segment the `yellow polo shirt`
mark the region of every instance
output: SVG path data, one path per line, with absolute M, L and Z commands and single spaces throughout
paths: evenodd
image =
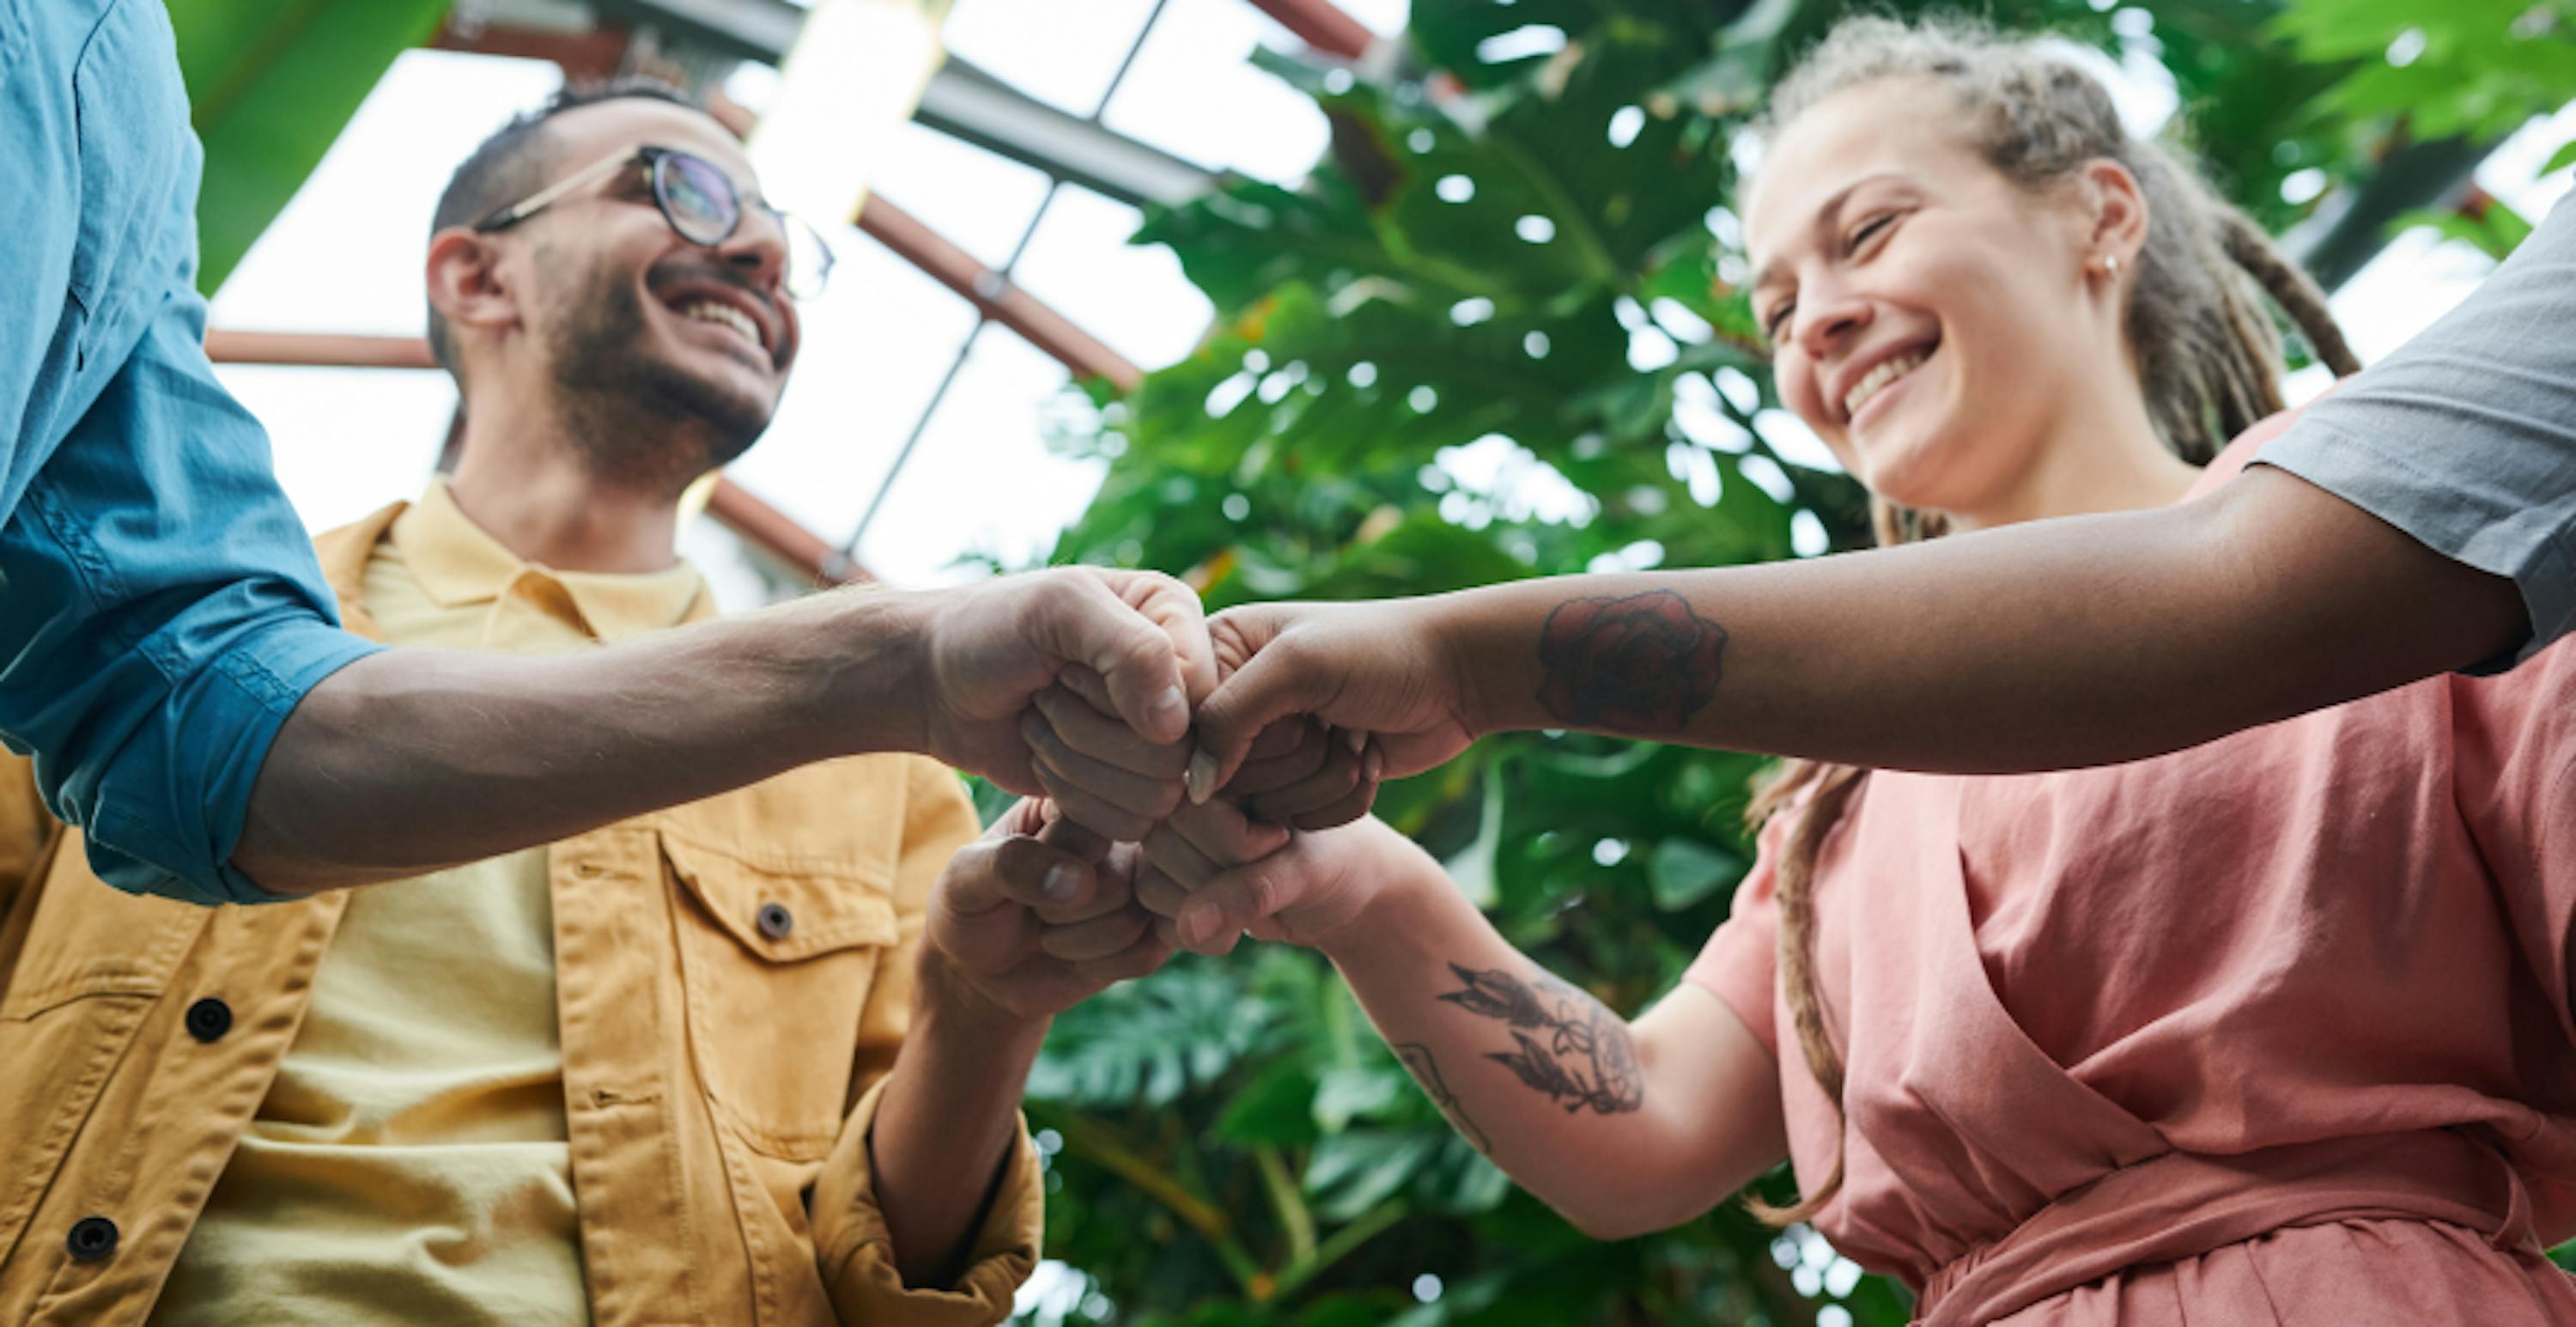
M 538 848 L 354 893 L 316 974 L 306 1016 L 263 1103 L 214 1189 L 149 1320 L 155 1324 L 583 1323 L 589 1321 L 572 1187 L 557 1009 L 547 849 Z M 397 519 L 366 567 L 363 604 L 393 644 L 542 655 L 680 625 L 707 589 L 688 565 L 642 576 L 565 573 L 522 561 L 461 513 L 442 482 Z

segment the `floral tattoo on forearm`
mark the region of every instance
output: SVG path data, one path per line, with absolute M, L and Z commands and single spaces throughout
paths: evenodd
M 1571 726 L 1646 734 L 1676 733 L 1709 700 L 1717 685 L 1727 634 L 1721 626 L 1697 614 L 1682 596 L 1666 589 L 1616 598 L 1590 597 L 1567 600 L 1551 611 L 1543 626 L 1538 652 L 1544 669 L 1538 699 L 1548 713 Z
M 1489 1052 L 1486 1057 L 1509 1067 L 1526 1086 L 1549 1097 L 1571 1114 L 1587 1109 L 1604 1115 L 1633 1112 L 1642 1106 L 1643 1085 L 1626 1024 L 1596 1000 L 1551 977 L 1528 982 L 1504 970 L 1475 970 L 1452 962 L 1449 966 L 1465 988 L 1436 997 L 1475 1014 L 1503 1021 L 1511 1027 L 1517 1049 L 1507 1052 Z

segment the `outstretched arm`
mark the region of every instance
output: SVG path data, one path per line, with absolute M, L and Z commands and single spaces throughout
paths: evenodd
M 1254 735 L 1279 718 L 1300 713 L 1373 734 L 1392 777 L 1430 768 L 1484 732 L 1568 728 L 1903 769 L 1972 773 L 2041 770 L 2143 758 L 2492 658 L 2524 638 L 2529 626 L 2513 583 L 2451 561 L 2348 503 L 2277 469 L 2256 468 L 2204 499 L 2157 511 L 2053 520 L 1899 548 L 1760 567 L 1539 580 L 1414 600 L 1352 605 L 1258 605 L 1223 614 L 1212 624 L 1227 682 L 1198 714 L 1201 754 L 1190 771 L 1193 798 L 1226 782 Z
M 1040 792 L 1017 721 L 1034 694 L 1072 663 L 1095 671 L 1124 722 L 1169 742 L 1182 737 L 1191 703 L 1215 680 L 1195 595 L 1169 577 L 1074 568 L 996 580 L 963 592 L 844 591 L 616 647 L 542 659 L 397 649 L 358 660 L 312 689 L 281 728 L 257 779 L 232 866 L 271 894 L 294 894 L 389 879 L 553 840 L 650 809 L 703 797 L 823 758 L 874 751 L 923 752 L 1021 793 Z
M 1023 800 L 951 860 L 935 885 L 917 971 L 915 1019 L 876 1113 L 871 1144 L 877 1190 L 897 1267 L 906 1286 L 952 1285 L 991 1187 L 1009 1154 L 1027 1075 L 1053 1016 L 1112 984 L 1157 970 L 1170 951 L 1131 900 L 1135 852 L 1052 818 L 1052 808 Z
M 1183 811 L 1147 841 L 1137 897 L 1150 909 L 1176 918 L 1180 939 L 1205 953 L 1229 949 L 1240 932 L 1315 946 L 1332 959 L 1390 1047 L 1464 1138 L 1580 1228 L 1599 1238 L 1622 1238 L 1680 1223 L 1722 1202 L 1787 1154 L 1776 1067 L 1767 1051 L 1724 1003 L 1688 984 L 1632 1023 L 1514 950 L 1418 847 L 1375 819 L 1293 838 L 1245 866 L 1222 863 L 1280 842 L 1284 832 L 1246 822 L 1223 801 Z

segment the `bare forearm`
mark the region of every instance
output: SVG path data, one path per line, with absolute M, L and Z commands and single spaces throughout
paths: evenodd
M 1588 1231 L 1621 1234 L 1640 1211 L 1672 1209 L 1678 1102 L 1653 1101 L 1657 1084 L 1622 1018 L 1588 995 L 1556 979 L 1512 948 L 1445 878 L 1428 878 L 1384 893 L 1367 919 L 1324 947 L 1384 1038 L 1461 1135 L 1529 1190 Z M 1704 1102 L 1692 1105 L 1698 1130 L 1726 1127 L 1705 1117 Z M 1670 1212 L 1673 1221 L 1696 1213 L 1696 1209 Z
M 397 878 L 555 840 L 655 808 L 702 798 L 812 761 L 861 751 L 922 749 L 916 640 L 920 603 L 911 595 L 862 591 L 837 594 L 611 648 L 547 658 L 400 650 L 361 660 L 315 687 L 281 729 L 255 786 L 234 864 L 272 893 L 301 893 Z
M 907 1287 L 946 1287 L 959 1276 L 1017 1132 L 1018 1109 L 1027 1076 L 1045 1034 L 1047 1022 L 1014 1018 L 959 992 L 940 970 L 936 958 L 924 956 L 917 1015 L 877 1110 L 870 1144 L 879 1207 L 888 1225 L 897 1266 Z
M 1900 549 L 1760 567 L 1536 581 L 1429 600 L 1464 660 L 1469 708 L 1479 731 L 1566 727 L 1907 769 L 1973 773 L 2058 768 L 2142 758 L 2477 662 L 2511 645 L 2526 628 L 2511 583 L 2453 564 L 2358 510 L 2279 472 L 2256 469 L 2209 499 L 2159 511 L 2046 522 Z

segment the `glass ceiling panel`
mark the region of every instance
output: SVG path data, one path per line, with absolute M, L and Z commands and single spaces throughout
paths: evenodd
M 675 542 L 679 555 L 702 573 L 718 609 L 726 614 L 747 611 L 796 596 L 808 587 L 802 578 L 756 556 L 746 540 L 721 523 L 702 514 L 679 525 Z
M 446 373 L 426 371 L 244 365 L 219 365 L 216 377 L 269 431 L 274 468 L 285 491 L 309 531 L 317 533 L 355 521 L 393 501 L 416 499 L 430 478 L 453 413 L 457 395 Z
M 1304 177 L 1324 150 L 1330 133 L 1323 115 L 1310 99 L 1247 62 L 1257 44 L 1294 52 L 1305 49 L 1300 41 L 1244 0 L 1170 0 L 1102 118 L 1106 126 L 1213 169 L 1229 169 L 1282 184 Z
M 1381 37 L 1395 37 L 1403 32 L 1409 20 L 1410 0 L 1337 0 L 1339 7 Z
M 414 336 L 424 329 L 424 252 L 436 203 L 456 165 L 513 115 L 541 104 L 563 81 L 553 63 L 414 49 L 401 55 L 362 104 L 301 189 L 230 274 L 212 304 L 212 326 L 233 329 L 354 332 Z
M 1093 115 L 1153 8 L 1153 0 L 959 0 L 942 31 L 949 51 L 1032 96 L 1078 116 Z
M 1049 178 L 1041 171 L 909 121 L 889 138 L 890 153 L 874 172 L 873 188 L 944 237 L 959 245 L 988 268 L 1005 267 L 1047 191 Z
M 877 243 L 844 226 L 830 231 L 840 260 L 824 297 L 801 307 L 802 341 L 795 370 L 770 431 L 728 471 L 743 486 L 834 544 L 845 542 L 977 320 L 972 306 Z
M 978 336 L 958 379 L 940 406 L 857 549 L 857 561 L 882 578 L 897 585 L 951 584 L 981 575 L 979 568 L 954 565 L 962 555 L 991 554 L 1009 567 L 1030 563 L 1050 549 L 1059 531 L 1087 507 L 1103 476 L 1100 462 L 1070 460 L 1049 452 L 1044 439 L 1044 416 L 1058 403 L 1069 376 L 1061 365 L 997 326 Z
M 1022 287 L 1128 358 L 1148 368 L 1164 367 L 1190 353 L 1214 315 L 1211 303 L 1184 275 L 1177 258 L 1166 245 L 1137 246 L 1126 243 L 1142 220 L 1137 209 L 1070 184 L 1058 190 L 1013 276 Z

